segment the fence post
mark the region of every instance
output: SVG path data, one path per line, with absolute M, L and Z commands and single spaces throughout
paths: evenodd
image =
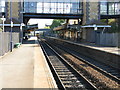
M 120 48 L 120 33 L 118 33 L 117 37 L 118 35 L 118 48 Z

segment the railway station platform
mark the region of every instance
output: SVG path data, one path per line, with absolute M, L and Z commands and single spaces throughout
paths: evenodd
M 93 44 L 89 43 L 82 43 L 70 41 L 66 40 L 53 37 L 48 37 L 48 41 L 49 41 L 62 45 L 64 45 L 64 47 L 69 47 L 71 51 L 77 51 L 77 54 L 79 54 L 78 56 L 80 55 L 85 58 L 92 59 L 95 61 L 98 61 L 105 64 L 109 64 L 108 65 L 117 69 L 120 70 L 120 61 L 119 63 L 120 57 L 120 49 L 116 47 L 107 47 Z
M 10 52 L 4 56 L 0 58 L 0 89 L 3 88 L 46 88 L 50 89 L 53 88 L 57 88 L 57 86 L 46 60 L 41 48 L 38 42 L 36 37 L 31 37 L 29 40 L 24 42 L 20 47 L 13 50 L 14 51 L 10 53 Z
M 79 43 L 77 44 L 83 45 L 87 47 L 88 47 L 102 51 L 103 51 L 114 54 L 119 55 L 120 55 L 120 48 L 117 47 L 107 46 L 96 45 L 92 43 Z
M 50 38 L 56 39 L 60 40 L 71 43 L 82 46 L 94 49 L 106 52 L 118 55 L 120 55 L 120 48 L 116 47 L 108 46 L 97 45 L 93 43 L 84 43 L 76 42 L 68 40 L 58 38 L 54 37 L 47 37 Z

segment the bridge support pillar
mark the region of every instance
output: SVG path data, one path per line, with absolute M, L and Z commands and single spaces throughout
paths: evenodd
M 94 1 L 95 0 L 84 0 L 83 5 L 83 12 L 84 14 L 83 19 L 83 23 L 82 24 L 84 25 L 89 23 L 94 20 L 99 20 L 100 18 L 99 5 L 99 4 L 98 0 Z
M 83 25 L 98 24 L 100 23 L 100 13 L 99 0 L 82 0 L 84 1 L 83 4 L 83 12 L 84 14 L 82 24 Z M 82 30 L 82 34 L 81 39 L 82 37 L 81 41 L 86 42 L 94 42 L 95 44 L 95 39 L 94 41 L 95 37 L 95 33 L 93 33 L 94 31 L 94 27 L 93 29 L 87 28 L 82 28 L 85 30 Z M 90 39 L 90 38 L 92 34 L 93 37 Z

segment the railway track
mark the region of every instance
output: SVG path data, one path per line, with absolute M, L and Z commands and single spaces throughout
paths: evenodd
M 60 48 L 71 54 L 80 59 L 81 59 L 86 62 L 90 64 L 99 69 L 102 69 L 100 70 L 108 74 L 112 77 L 113 77 L 113 79 L 117 80 L 115 81 L 120 81 L 120 71 L 119 70 L 105 64 L 95 60 L 93 60 L 84 56 L 79 54 L 78 52 L 73 50 L 74 49 L 71 50 L 70 48 L 62 46 L 63 45 L 59 45 L 54 43 L 54 45 L 55 45 Z
M 56 82 L 58 85 L 59 89 L 64 89 L 64 90 L 68 89 L 72 89 L 85 90 L 97 90 L 97 88 L 82 75 L 72 66 L 61 56 L 51 47 L 49 45 L 42 41 L 40 41 L 40 44 L 46 57 L 49 64 L 52 70 L 52 72 L 55 74 L 53 74 L 56 80 Z
M 91 61 L 90 59 L 87 58 L 84 58 L 82 56 L 80 57 L 80 55 L 78 55 L 79 54 L 74 51 L 71 52 L 71 49 L 68 48 L 66 47 L 64 48 L 64 46 L 61 46 L 54 43 L 55 48 L 56 46 L 59 47 L 60 49 L 63 49 L 66 52 L 72 55 L 78 59 L 83 61 L 82 61 L 93 68 L 98 71 L 104 75 L 114 81 L 117 82 L 118 84 L 119 85 L 120 81 L 118 72 L 112 69 L 111 69 L 111 67 L 104 65 L 98 63 L 98 62 L 95 62 L 95 61 L 93 62 L 93 61 Z M 115 77 L 114 75 L 116 75 Z M 50 44 L 50 42 L 49 43 Z M 73 52 L 75 52 L 73 53 Z M 109 70 L 107 71 L 107 70 Z M 113 75 L 113 74 L 115 74 Z M 53 43 L 52 44 L 53 44 Z M 119 86 L 118 87 L 119 87 Z

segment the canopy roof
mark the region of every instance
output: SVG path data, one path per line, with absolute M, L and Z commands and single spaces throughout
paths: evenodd
M 90 25 L 80 26 L 83 28 L 89 28 L 94 27 L 92 28 L 97 27 L 102 27 L 100 28 L 105 27 L 112 27 L 109 25 L 97 25 L 93 24 L 95 25 Z

